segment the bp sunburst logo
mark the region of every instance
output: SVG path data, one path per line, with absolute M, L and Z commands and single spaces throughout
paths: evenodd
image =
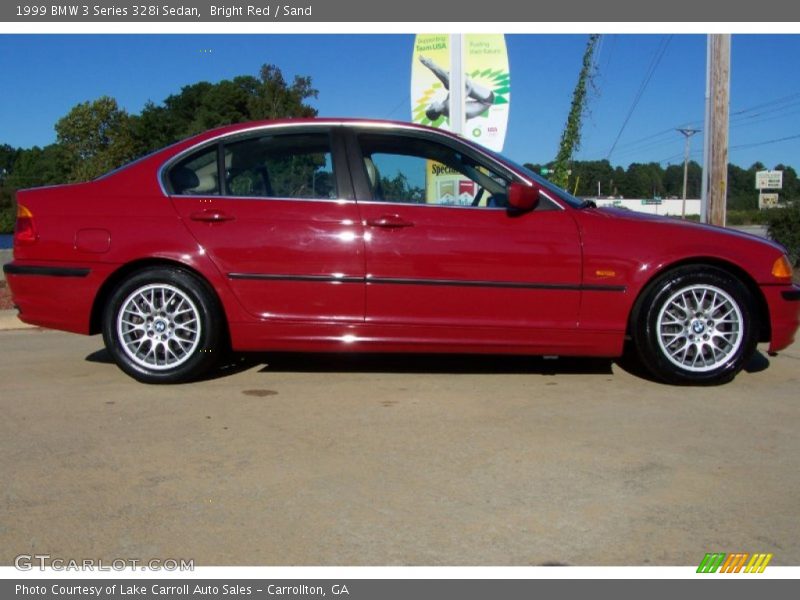
M 488 69 L 478 69 L 466 73 L 465 90 L 466 116 L 467 120 L 478 118 L 487 118 L 491 106 L 507 105 L 509 101 L 510 85 L 510 76 L 508 71 Z M 441 81 L 437 81 L 427 88 L 417 100 L 412 111 L 412 118 L 414 122 L 433 127 L 439 127 L 445 124 L 449 124 L 449 113 L 446 107 L 449 96 L 449 91 Z

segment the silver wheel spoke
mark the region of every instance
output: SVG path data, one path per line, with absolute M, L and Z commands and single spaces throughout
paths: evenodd
M 199 345 L 201 333 L 200 312 L 190 297 L 183 290 L 168 284 L 150 284 L 141 287 L 129 295 L 123 303 L 116 320 L 117 331 L 123 350 L 132 361 L 141 367 L 161 371 L 175 368 L 188 360 L 195 354 Z
M 694 372 L 707 372 L 721 367 L 739 350 L 744 336 L 741 310 L 735 300 L 725 291 L 712 285 L 698 284 L 679 289 L 668 298 L 657 315 L 656 328 L 657 341 L 665 357 L 672 363 L 682 369 Z

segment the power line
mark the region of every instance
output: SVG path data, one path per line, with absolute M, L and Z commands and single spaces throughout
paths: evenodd
M 635 110 L 665 53 L 673 35 L 671 35 L 662 40 L 654 55 L 637 92 L 633 100 L 632 104 L 612 145 L 606 157 L 609 160 L 619 140 Z
M 784 142 L 800 138 L 800 133 L 792 135 L 774 139 L 731 146 L 728 150 L 736 150 L 745 149 Z M 678 153 L 654 162 L 663 163 L 668 162 L 682 156 L 682 153 Z M 694 155 L 701 154 L 702 150 L 694 150 L 689 154 Z
M 746 126 L 753 125 L 784 118 L 791 115 L 800 114 L 797 110 L 770 116 L 762 119 L 752 120 L 741 120 L 731 123 L 730 128 L 735 129 Z M 733 146 L 729 149 L 741 149 L 751 147 L 755 147 L 775 142 L 784 141 L 784 138 L 779 138 L 776 140 L 771 140 L 764 142 L 757 142 Z M 680 157 L 680 153 L 676 153 L 658 161 L 660 163 L 669 162 Z M 657 143 L 636 149 L 636 151 L 642 151 L 654 147 Z M 692 151 L 692 154 L 698 154 L 698 151 Z M 622 152 L 623 156 L 631 152 Z M 787 106 L 780 109 L 783 110 L 791 106 Z M 792 136 L 787 139 L 794 139 Z
M 625 150 L 617 153 L 617 157 L 640 153 L 667 145 L 671 145 L 676 142 L 674 135 L 670 135 L 669 138 L 664 134 L 657 139 L 649 143 Z M 675 128 L 670 131 L 670 134 L 674 134 Z
M 614 49 L 616 45 L 617 39 L 617 35 L 610 35 L 611 44 L 607 56 L 605 66 L 603 70 L 604 72 L 608 72 L 611 63 L 611 59 L 614 53 Z
M 617 153 L 618 158 L 641 152 L 644 152 L 660 146 L 671 146 L 677 144 L 677 140 L 668 139 L 669 135 L 678 127 L 667 130 L 663 130 L 657 133 L 650 135 L 620 147 L 628 146 L 628 148 Z M 793 115 L 800 114 L 800 110 L 793 110 L 795 111 L 783 112 L 759 119 L 755 119 L 756 116 L 766 114 L 767 111 L 750 116 L 755 120 L 743 119 L 733 121 L 730 125 L 731 130 L 784 118 Z M 664 159 L 657 161 L 661 163 L 673 160 L 681 157 L 680 153 L 675 153 Z M 774 109 L 770 112 L 792 108 L 794 105 L 788 105 L 779 109 Z M 689 125 L 699 124 L 699 122 L 694 122 Z M 692 154 L 697 154 L 693 150 Z
M 410 95 L 408 95 L 400 102 L 390 111 L 383 117 L 381 118 L 386 119 L 387 119 L 400 109 L 403 105 L 408 103 L 410 99 Z
M 683 156 L 682 151 L 677 153 L 669 156 L 663 159 L 656 161 L 652 161 L 660 164 L 663 163 L 668 163 L 674 160 Z M 702 154 L 702 149 L 696 149 L 690 151 L 690 156 L 696 156 Z
M 755 147 L 777 143 L 781 142 L 800 138 L 800 134 L 793 135 L 775 139 L 732 146 L 731 146 L 730 150 L 735 150 Z
M 775 99 L 743 109 L 731 112 L 731 117 L 749 112 L 774 105 L 774 104 L 778 104 L 800 97 L 800 92 L 794 92 L 794 93 Z
M 786 113 L 781 112 L 800 104 L 800 91 L 791 94 L 741 109 L 731 113 L 731 124 L 732 128 L 763 122 L 796 114 L 800 111 L 794 111 Z M 698 119 L 691 121 L 685 121 L 668 128 L 625 143 L 617 145 L 617 149 L 627 149 L 617 154 L 623 156 L 652 148 L 662 144 L 660 140 L 644 144 L 657 138 L 664 138 L 665 142 L 675 129 L 684 126 L 693 127 L 702 125 L 703 119 Z M 779 113 L 763 119 L 749 120 L 772 113 Z M 747 115 L 753 110 L 768 109 L 755 114 Z M 679 155 L 669 157 L 674 159 Z
M 752 121 L 741 121 L 731 124 L 731 128 L 734 128 L 753 125 L 784 118 L 793 115 L 800 114 L 800 110 L 796 110 L 785 113 L 783 113 Z
M 768 108 L 752 114 L 745 115 L 741 115 L 734 119 L 731 119 L 731 122 L 736 123 L 741 122 L 745 122 L 751 119 L 765 115 L 776 113 L 780 113 L 785 110 L 800 106 L 800 100 L 783 105 L 785 106 L 777 106 L 772 108 Z
M 592 71 L 596 72 L 598 68 L 599 58 L 604 46 L 605 36 L 599 34 L 596 51 L 593 53 L 592 62 Z
M 663 137 L 670 133 L 670 136 L 675 129 L 673 126 L 669 128 L 650 135 L 645 136 L 641 138 L 619 145 L 620 150 L 621 149 L 639 145 L 641 143 L 646 142 L 655 138 Z

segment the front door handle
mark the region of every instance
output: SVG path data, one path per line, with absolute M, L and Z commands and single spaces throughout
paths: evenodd
M 235 217 L 223 211 L 214 209 L 205 209 L 205 210 L 193 212 L 190 216 L 191 220 L 205 222 L 224 222 L 234 220 Z
M 406 220 L 395 214 L 390 215 L 383 215 L 374 219 L 370 219 L 366 221 L 367 225 L 372 227 L 391 228 L 397 228 L 410 227 L 414 225 L 414 223 Z

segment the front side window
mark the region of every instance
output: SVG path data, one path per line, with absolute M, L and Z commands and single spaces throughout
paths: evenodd
M 299 199 L 336 199 L 337 193 L 331 156 L 330 137 L 326 134 L 294 134 L 290 135 L 266 135 L 225 143 L 223 150 L 224 155 L 226 194 L 237 197 L 253 197 Z
M 373 200 L 385 202 L 490 208 L 504 208 L 508 206 L 506 191 L 509 181 L 468 156 L 448 146 L 420 138 L 372 134 L 359 135 L 365 170 L 372 192 Z

